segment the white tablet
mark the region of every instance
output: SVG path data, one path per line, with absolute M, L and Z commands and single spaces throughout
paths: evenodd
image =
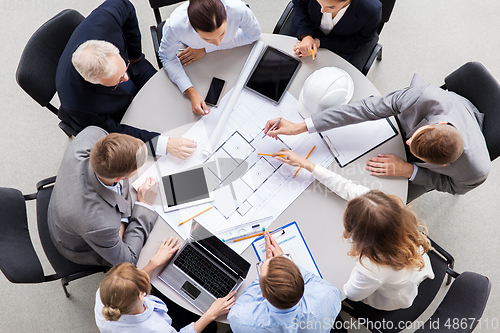
M 200 204 L 212 201 L 214 200 L 213 193 L 208 188 L 206 179 L 205 168 L 201 167 L 161 177 L 162 181 L 160 184 L 160 193 L 162 200 L 164 211 L 167 212 Z

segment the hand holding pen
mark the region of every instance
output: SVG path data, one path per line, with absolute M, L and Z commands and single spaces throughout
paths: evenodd
M 279 134 L 286 135 L 296 135 L 307 131 L 307 127 L 305 123 L 296 124 L 287 120 L 283 118 L 277 118 L 268 120 L 264 129 L 264 133 L 268 136 L 275 138 L 277 140 Z

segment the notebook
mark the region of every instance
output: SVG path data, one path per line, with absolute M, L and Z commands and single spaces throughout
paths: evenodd
M 339 127 L 323 132 L 319 134 L 338 163 L 340 167 L 344 167 L 397 135 L 398 132 L 389 119 L 380 119 L 378 120 L 370 121 Z
M 190 237 L 186 239 L 177 253 L 160 274 L 159 278 L 167 284 L 202 312 L 206 312 L 213 302 L 218 298 L 226 296 L 230 292 L 239 288 L 246 277 L 251 265 L 242 257 L 193 219 Z

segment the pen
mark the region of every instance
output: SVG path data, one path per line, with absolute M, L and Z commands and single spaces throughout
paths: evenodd
M 312 59 L 315 60 L 315 57 L 314 48 L 312 48 Z
M 316 147 L 317 146 L 313 146 L 313 147 L 308 154 L 305 159 L 308 159 L 311 154 Z M 293 178 L 296 176 L 302 167 L 299 167 L 299 168 L 294 175 Z
M 179 222 L 179 226 L 180 226 L 186 222 L 187 222 L 202 214 L 207 211 L 211 209 L 212 208 L 214 207 L 212 206 L 210 206 L 210 207 L 191 217 L 185 220 L 180 223 Z
M 281 117 L 274 123 L 275 124 L 270 127 L 272 128 L 269 128 L 268 132 L 269 134 L 269 131 L 274 130 L 276 126 L 280 123 L 281 119 Z M 261 138 L 265 138 L 267 134 L 265 133 L 263 137 Z
M 239 236 L 227 239 L 222 239 L 222 241 L 226 243 L 229 242 L 236 242 L 240 241 L 254 237 L 256 237 L 264 234 L 265 228 L 261 228 L 262 231 L 251 233 L 247 235 L 243 236 Z
M 273 156 L 272 154 L 258 153 L 258 155 L 263 156 Z M 275 155 L 275 157 L 286 157 L 286 155 Z

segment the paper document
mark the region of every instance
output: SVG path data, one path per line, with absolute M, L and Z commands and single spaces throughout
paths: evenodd
M 209 190 L 213 192 L 215 198 L 213 202 L 165 213 L 159 198 L 154 204 L 156 211 L 183 239 L 189 236 L 191 222 L 187 222 L 179 227 L 179 223 L 211 206 L 215 207 L 195 218 L 197 221 L 214 234 L 226 229 L 239 226 L 246 223 L 271 216 L 278 217 L 314 180 L 310 172 L 304 169 L 300 170 L 295 178 L 293 176 L 297 168 L 282 163 L 272 156 L 261 156 L 257 153 L 272 153 L 284 148 L 292 149 L 304 158 L 313 146 L 317 146 L 309 158 L 312 163 L 327 167 L 335 160 L 318 135 L 302 134 L 294 136 L 282 136 L 277 140 L 264 135 L 263 130 L 268 119 L 282 117 L 293 122 L 300 122 L 302 119 L 297 110 L 297 101 L 288 91 L 278 106 L 253 93 L 243 89 L 211 157 L 207 160 L 203 154 L 203 149 L 198 148 L 187 160 L 181 160 L 170 155 L 159 157 L 157 164 L 163 176 L 202 165 L 210 171 L 212 179 L 207 179 L 207 183 L 214 184 Z M 218 108 L 213 108 L 210 114 L 202 118 L 189 129 L 184 136 L 197 142 L 200 148 L 209 140 L 209 135 L 216 126 L 220 113 Z M 145 181 L 146 177 L 159 177 L 155 164 L 141 175 L 133 184 L 136 189 Z M 228 244 L 236 252 L 241 253 L 250 245 L 253 239 Z M 227 94 L 219 104 L 224 105 L 227 101 Z M 267 227 L 273 220 L 269 220 L 263 227 Z
M 296 222 L 293 222 L 283 227 L 276 230 L 278 231 L 272 235 L 274 237 L 285 254 L 290 254 L 293 262 L 312 273 L 313 273 L 322 278 L 322 276 L 304 239 Z M 259 261 L 266 260 L 265 240 L 264 236 L 261 236 L 252 243 L 252 245 Z M 280 232 L 282 228 L 284 232 Z
M 320 133 L 325 143 L 328 147 L 340 166 L 343 167 L 389 140 L 398 134 L 392 123 L 389 119 L 380 119 L 373 121 L 367 121 L 360 123 L 339 127 Z

